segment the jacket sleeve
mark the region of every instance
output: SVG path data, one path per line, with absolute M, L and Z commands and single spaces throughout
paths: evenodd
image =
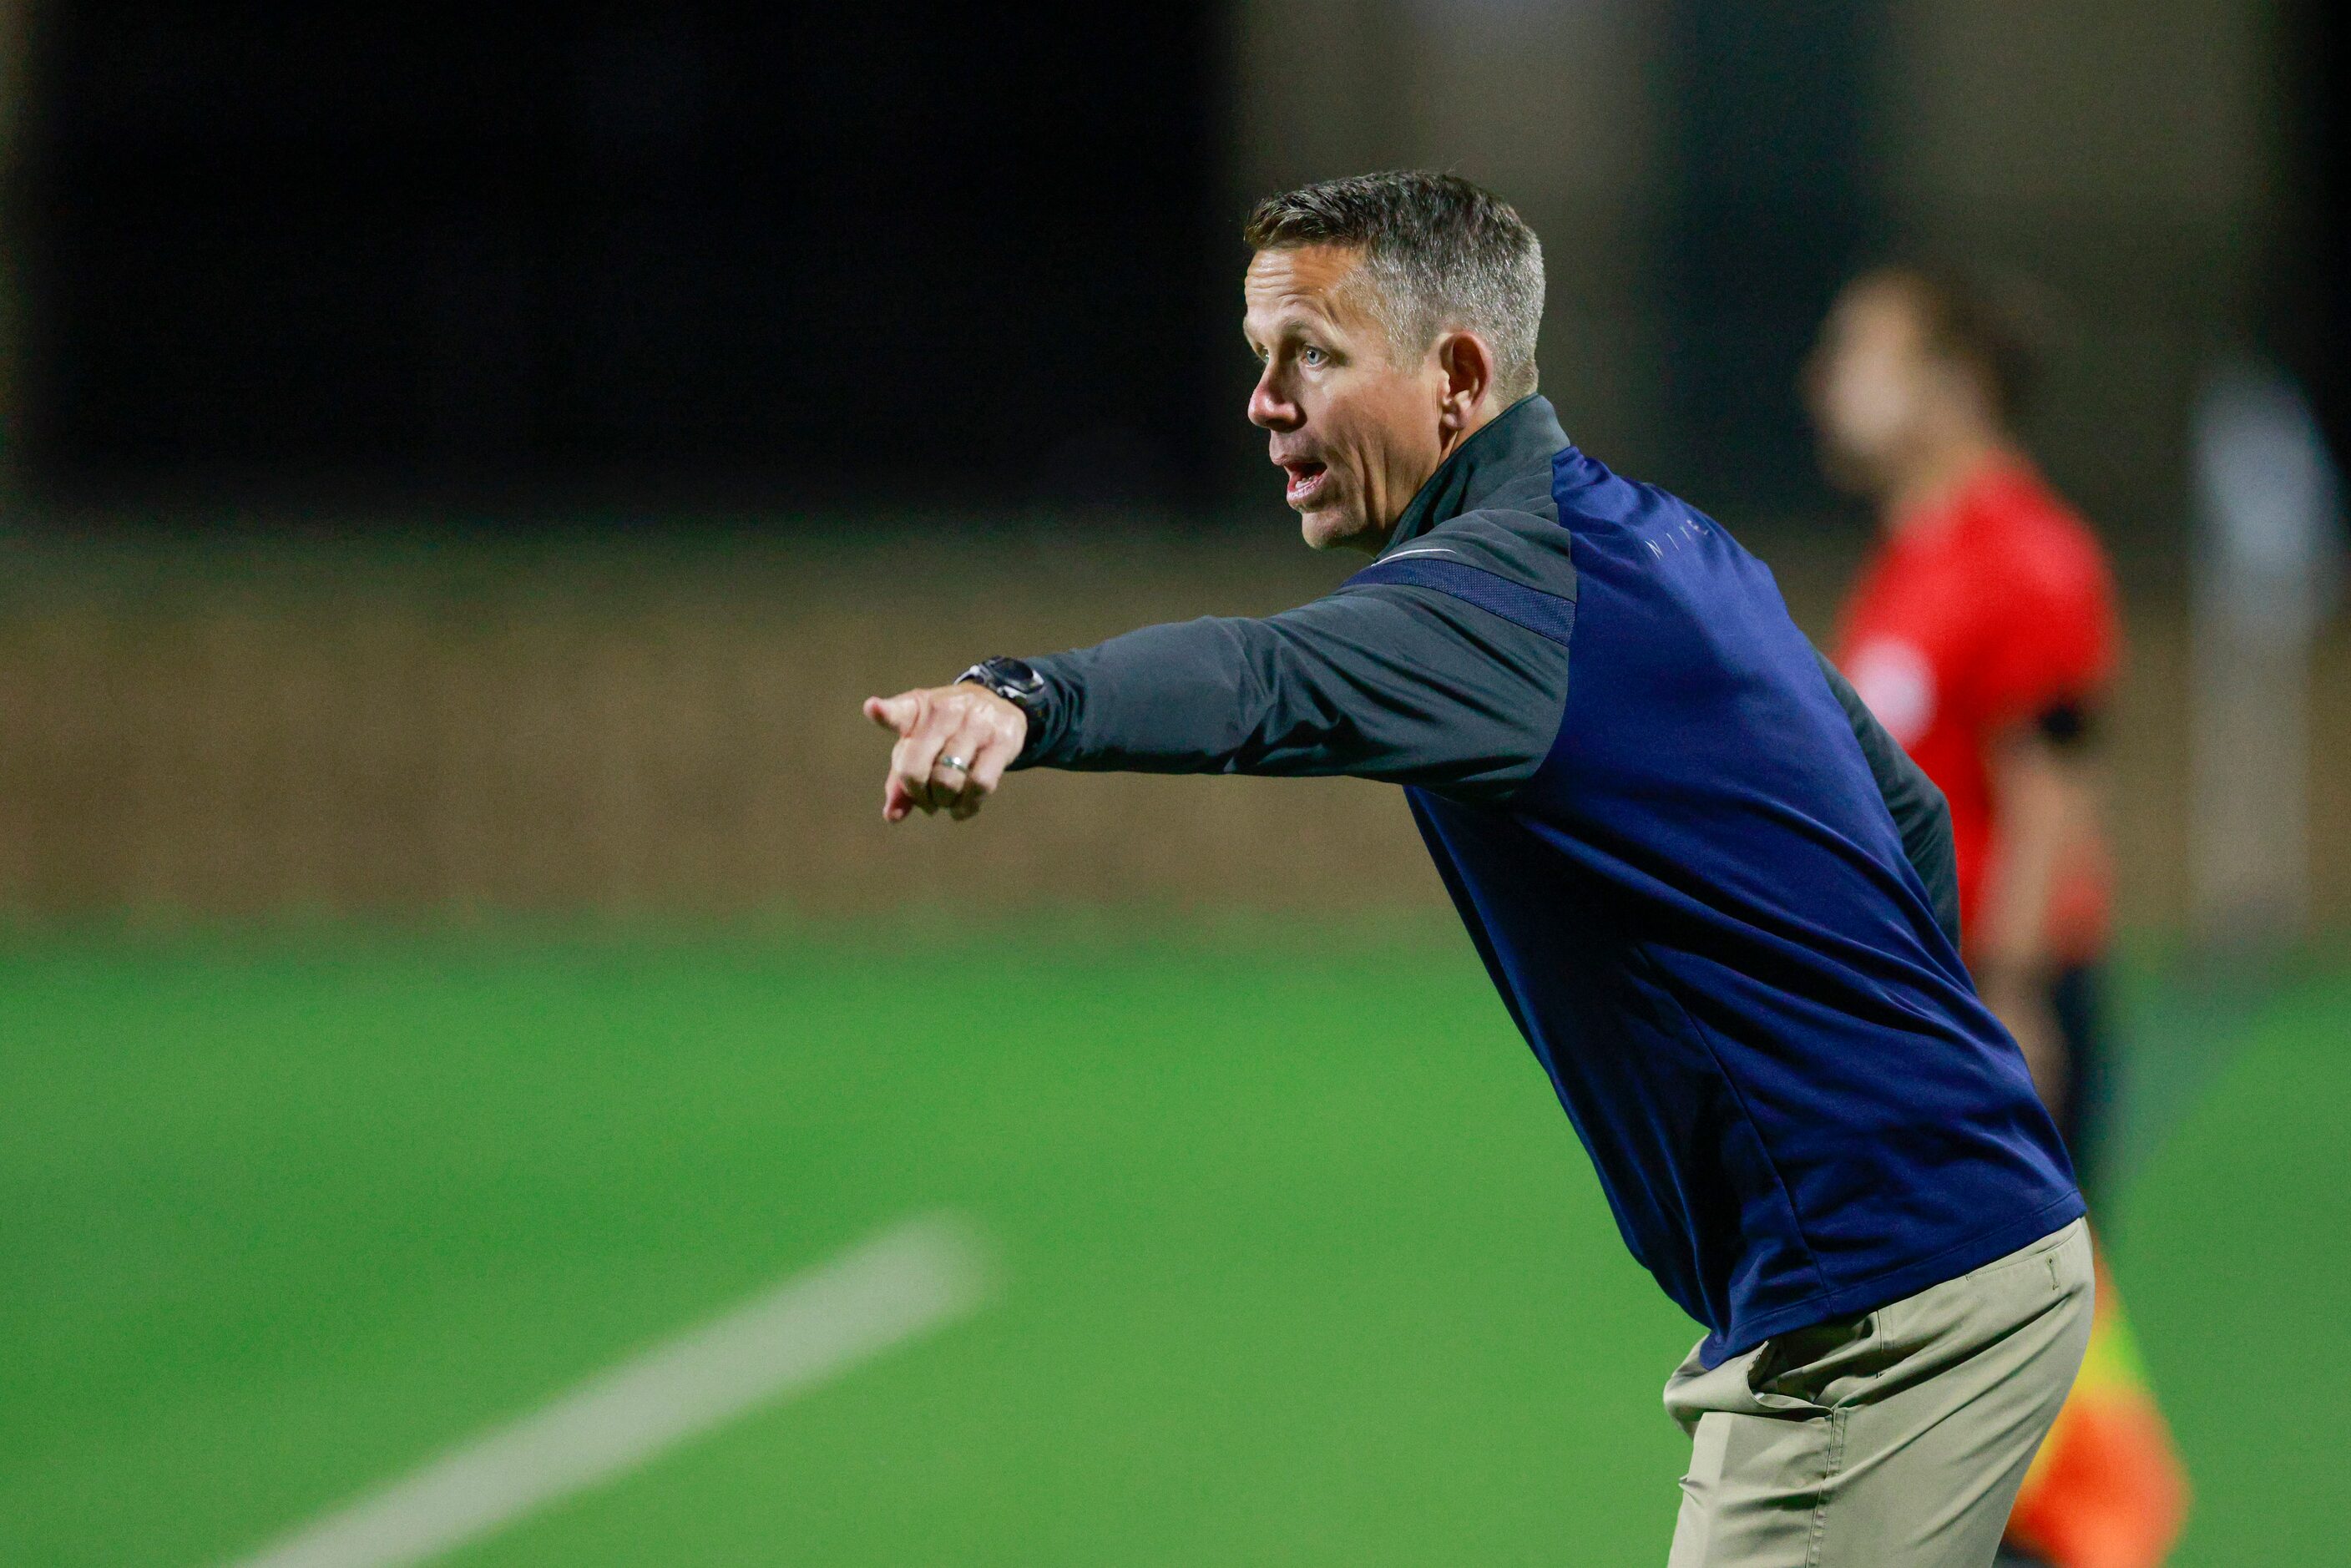
M 1502 799 L 1539 768 L 1556 735 L 1565 705 L 1568 650 L 1562 643 L 1444 592 L 1413 585 L 1357 586 L 1267 619 L 1210 618 L 1144 629 L 1083 650 L 1031 660 L 1046 686 L 1020 765 L 1081 769 L 1303 776 L 1342 774 L 1438 788 L 1473 799 Z
M 1835 666 L 1815 648 L 1815 656 L 1859 743 L 1879 790 L 1897 825 L 1907 857 L 1928 891 L 1937 921 L 1956 947 L 1961 937 L 1953 831 L 1948 804 L 1940 790 L 1884 729 Z

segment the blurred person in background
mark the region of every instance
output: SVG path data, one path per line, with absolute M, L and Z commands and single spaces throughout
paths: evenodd
M 1983 996 L 2021 1044 L 2086 1188 L 2092 1188 L 2110 1097 L 2102 979 L 2109 935 L 2109 871 L 2096 768 L 2101 718 L 2119 655 L 2119 621 L 2111 568 L 2096 538 L 2037 470 L 2015 433 L 2032 369 L 2030 340 L 2017 316 L 1969 283 L 1928 268 L 1887 267 L 1855 278 L 1834 302 L 1806 371 L 1805 390 L 1831 478 L 1876 505 L 1880 538 L 1842 613 L 1834 657 L 1863 701 L 1945 794 L 1952 815 L 1965 956 Z M 2109 1281 L 2101 1273 L 2091 1349 L 2073 1395 L 2027 1479 L 2011 1519 L 2006 1561 L 2078 1568 L 2147 1568 L 2166 1556 L 2185 1515 L 2185 1483 Z

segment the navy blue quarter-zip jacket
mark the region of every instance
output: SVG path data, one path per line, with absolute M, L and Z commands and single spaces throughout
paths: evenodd
M 1020 765 L 1089 769 L 1356 775 L 1397 782 L 1491 978 L 1588 1148 L 1626 1243 L 1670 1296 L 1707 1328 L 1709 1364 L 1794 1328 L 1871 1310 L 2011 1252 L 2085 1212 L 2067 1160 L 2015 1043 L 1978 998 L 1959 959 L 1949 817 L 1940 797 L 1791 622 L 1771 573 L 1716 524 L 1661 489 L 1621 478 L 1569 444 L 1546 400 L 1529 397 L 1470 436 L 1417 494 L 1380 558 L 1327 598 L 1266 619 L 1209 619 L 1140 631 L 1089 649 L 1031 661 L 1046 684 Z

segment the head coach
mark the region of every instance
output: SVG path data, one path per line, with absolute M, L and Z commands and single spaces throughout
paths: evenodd
M 1329 596 L 1278 615 L 1150 627 L 1075 653 L 979 663 L 954 684 L 868 701 L 867 716 L 894 732 L 883 812 L 973 814 L 1012 768 L 1354 775 L 1398 783 L 1488 971 L 1585 1144 L 1630 1249 L 1707 1333 L 1667 1384 L 1666 1406 L 1694 1440 L 1670 1563 L 1969 1568 L 1991 1563 L 2012 1498 L 2077 1369 L 2091 1323 L 2092 1270 L 2080 1194 L 2017 1047 L 1978 998 L 1958 955 L 1955 878 L 1945 803 L 1792 623 L 1771 574 L 1717 524 L 1659 488 L 1621 477 L 1572 444 L 1535 384 L 1544 280 L 1539 240 L 1510 206 L 1458 177 L 1403 172 L 1331 181 L 1265 200 L 1249 218 L 1243 331 L 1263 367 L 1249 402 L 1310 543 L 1376 558 Z

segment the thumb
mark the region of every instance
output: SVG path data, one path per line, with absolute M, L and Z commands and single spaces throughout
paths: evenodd
M 918 717 L 920 705 L 917 697 L 910 693 L 889 698 L 869 697 L 863 705 L 863 714 L 878 726 L 893 731 L 903 737 L 911 732 Z

